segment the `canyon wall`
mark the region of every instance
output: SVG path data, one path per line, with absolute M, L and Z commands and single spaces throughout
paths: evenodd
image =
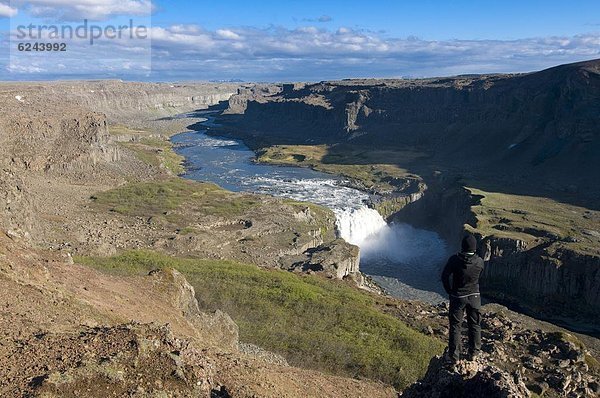
M 32 171 L 49 171 L 57 168 L 80 167 L 92 166 L 103 161 L 110 162 L 118 157 L 118 149 L 113 146 L 108 132 L 106 118 L 103 114 L 82 111 L 81 113 L 74 113 L 53 117 L 44 118 L 25 116 L 14 117 L 5 121 L 2 148 L 3 159 L 8 160 L 16 168 Z
M 244 126 L 241 134 L 251 142 L 275 144 L 337 143 L 341 142 L 388 147 L 409 148 L 422 151 L 429 156 L 428 166 L 457 172 L 482 180 L 492 179 L 521 193 L 559 195 L 597 209 L 598 183 L 600 164 L 600 130 L 596 118 L 600 111 L 600 61 L 589 61 L 576 64 L 565 65 L 534 73 L 518 75 L 491 75 L 412 80 L 347 80 L 295 86 L 287 85 L 268 91 L 263 88 L 242 90 L 230 100 L 230 117 L 222 119 L 232 126 Z M 419 172 L 423 164 L 405 164 Z
M 517 239 L 487 237 L 482 240 L 481 254 L 487 262 L 481 284 L 484 295 L 538 316 L 565 325 L 578 331 L 598 336 L 600 332 L 598 321 L 600 317 L 600 256 L 583 253 L 565 247 L 555 242 L 546 242 L 533 246 Z
M 42 194 L 43 188 L 27 176 L 36 176 L 50 180 L 65 179 L 70 183 L 85 185 L 101 184 L 106 182 L 119 183 L 128 169 L 125 163 L 121 164 L 122 148 L 116 141 L 117 136 L 109 133 L 109 127 L 121 124 L 146 128 L 162 133 L 172 133 L 176 131 L 167 130 L 161 120 L 177 114 L 210 107 L 228 99 L 236 90 L 239 85 L 210 83 L 171 84 L 161 83 L 128 83 L 116 81 L 75 81 L 28 83 L 0 83 L 0 202 L 3 213 L 0 219 L 0 228 L 21 236 L 27 236 L 32 225 L 32 215 L 39 210 L 32 208 L 31 197 L 32 193 Z M 184 131 L 186 122 L 182 122 L 177 128 Z
M 34 223 L 34 215 L 37 211 L 32 204 L 31 195 L 34 191 L 42 194 L 39 187 L 34 186 L 26 177 L 34 175 L 42 175 L 50 179 L 68 177 L 75 183 L 82 183 L 94 179 L 91 171 L 98 165 L 112 162 L 118 160 L 120 156 L 119 147 L 113 144 L 108 133 L 106 119 L 103 114 L 86 111 L 76 112 L 68 111 L 61 115 L 55 115 L 40 113 L 29 115 L 17 112 L 2 118 L 0 125 L 0 166 L 2 173 L 0 177 L 0 185 L 3 189 L 0 195 L 0 208 L 4 210 L 0 222 L 0 228 L 18 236 L 28 236 Z
M 476 226 L 477 220 L 470 208 L 478 201 L 470 193 L 453 179 L 447 179 L 442 175 L 435 175 L 425 179 L 427 183 L 427 189 L 419 200 L 408 203 L 389 217 L 390 222 L 404 222 L 420 228 L 436 231 L 446 242 L 451 253 L 461 247 L 460 243 L 465 231 L 465 225 Z
M 227 101 L 237 90 L 240 84 L 216 83 L 148 83 L 109 81 L 100 81 L 96 82 L 78 82 L 73 85 L 61 86 L 62 93 L 57 93 L 63 98 L 71 97 L 83 107 L 106 114 L 111 122 L 115 121 L 130 124 L 131 119 L 154 119 L 179 113 L 208 108 L 223 101 Z M 44 87 L 48 95 L 53 93 L 53 84 Z
M 120 124 L 147 127 L 149 121 L 158 122 L 163 118 L 187 112 L 204 109 L 228 100 L 240 88 L 240 84 L 220 83 L 151 83 L 125 82 L 118 80 L 101 80 L 97 81 L 66 81 L 31 83 L 0 83 L 0 96 L 3 106 L 19 109 L 33 107 L 45 112 L 49 109 L 61 109 L 67 111 L 71 108 L 87 110 L 105 114 L 111 125 Z

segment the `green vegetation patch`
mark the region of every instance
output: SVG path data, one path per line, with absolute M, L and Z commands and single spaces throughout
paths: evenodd
M 148 251 L 131 251 L 121 255 L 109 258 L 76 258 L 77 262 L 108 272 L 124 274 L 145 273 L 154 268 L 171 267 L 181 271 L 194 287 L 201 307 L 206 310 L 220 309 L 230 314 L 239 326 L 241 341 L 255 344 L 285 356 L 291 364 L 353 377 L 366 377 L 392 384 L 398 389 L 402 389 L 424 375 L 431 357 L 442 352 L 444 343 L 436 339 L 426 336 L 410 328 L 399 320 L 378 310 L 373 296 L 343 282 L 309 275 L 300 275 L 278 270 L 269 270 L 234 262 L 176 258 Z
M 472 194 L 480 197 L 480 204 L 472 207 L 477 219 L 477 231 L 486 236 L 506 237 L 530 242 L 539 238 L 559 241 L 565 246 L 578 251 L 598 254 L 597 248 L 600 241 L 600 232 L 598 228 L 599 212 L 580 207 L 559 202 L 548 198 L 517 195 L 493 192 L 487 192 L 473 188 L 468 188 Z
M 135 153 L 136 157 L 145 163 L 158 167 L 163 167 L 176 175 L 183 173 L 185 170 L 182 164 L 184 160 L 184 157 L 179 155 L 173 150 L 172 145 L 168 140 L 156 137 L 146 137 L 141 139 L 138 141 L 121 143 L 121 144 Z
M 162 164 L 169 170 L 174 174 L 178 175 L 183 173 L 185 170 L 182 164 L 185 159 L 184 157 L 176 153 L 173 149 L 171 142 L 169 141 L 157 138 L 146 138 L 141 140 L 141 143 L 147 146 L 158 149 L 158 155 Z
M 150 217 L 163 217 L 172 211 L 178 209 L 218 216 L 237 216 L 260 203 L 260 198 L 249 195 L 236 194 L 225 190 L 214 184 L 197 182 L 175 177 L 158 181 L 129 183 L 111 190 L 98 193 L 92 197 L 95 206 L 101 209 L 117 212 L 124 215 Z
M 140 135 L 146 135 L 150 134 L 146 131 L 141 129 L 136 129 L 122 125 L 109 125 L 108 128 L 109 134 L 117 136 L 126 135 L 133 135 L 131 136 Z
M 327 173 L 339 175 L 359 182 L 368 188 L 377 190 L 382 193 L 395 191 L 402 187 L 406 179 L 412 177 L 405 169 L 401 168 L 398 164 L 407 164 L 425 155 L 415 151 L 405 151 L 374 149 L 368 149 L 347 145 L 277 145 L 259 150 L 257 160 L 264 163 L 292 165 L 312 168 Z

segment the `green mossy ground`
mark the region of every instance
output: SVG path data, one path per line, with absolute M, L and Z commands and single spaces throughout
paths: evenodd
M 145 163 L 158 167 L 163 167 L 175 175 L 182 174 L 185 170 L 182 164 L 183 164 L 184 158 L 176 153 L 173 149 L 171 143 L 165 139 L 154 137 L 146 137 L 134 142 L 122 142 L 121 145 L 133 151 L 137 158 Z
M 563 246 L 578 252 L 598 255 L 598 246 L 600 234 L 597 223 L 599 216 L 598 212 L 581 207 L 563 203 L 547 198 L 491 192 L 487 192 L 473 188 L 468 188 L 472 194 L 480 198 L 480 203 L 471 208 L 477 218 L 477 227 L 475 231 L 485 236 L 494 236 L 504 238 L 518 239 L 527 242 L 533 242 L 537 239 L 547 239 L 557 241 Z
M 209 216 L 234 221 L 249 214 L 258 222 L 272 217 L 274 212 L 279 211 L 290 216 L 281 220 L 289 224 L 289 230 L 283 233 L 265 235 L 265 239 L 284 246 L 292 242 L 297 235 L 305 235 L 314 230 L 320 230 L 324 241 L 330 241 L 336 238 L 333 225 L 334 215 L 330 210 L 318 205 L 286 199 L 268 198 L 258 195 L 230 192 L 214 184 L 194 181 L 178 177 L 172 177 L 148 182 L 132 182 L 110 190 L 94 194 L 91 198 L 93 209 L 100 212 L 113 212 L 132 217 L 142 217 L 169 225 L 184 234 L 194 234 L 198 217 Z M 309 208 L 314 219 L 305 221 L 296 219 L 291 215 L 302 212 L 305 208 Z
M 130 183 L 114 189 L 95 194 L 92 198 L 94 205 L 98 208 L 111 211 L 130 216 L 157 217 L 164 217 L 169 218 L 169 212 L 187 205 L 189 210 L 216 216 L 234 216 L 239 215 L 253 207 L 260 204 L 260 197 L 256 196 L 237 194 L 225 190 L 212 183 L 204 183 L 178 178 L 168 178 L 168 179 L 146 182 Z
M 420 153 L 412 151 L 396 151 L 377 149 L 368 149 L 346 145 L 329 146 L 325 145 L 276 145 L 258 151 L 257 160 L 262 163 L 291 165 L 311 168 L 327 173 L 339 175 L 358 182 L 368 188 L 374 189 L 382 193 L 395 191 L 410 174 L 404 169 L 400 168 L 397 164 L 409 162 L 424 156 Z
M 175 258 L 149 251 L 131 251 L 115 257 L 105 258 L 80 257 L 75 261 L 106 272 L 121 274 L 143 274 L 152 269 L 167 267 L 178 269 L 194 287 L 201 307 L 206 310 L 220 309 L 230 314 L 239 326 L 241 340 L 284 355 L 291 364 L 320 370 L 330 373 L 354 377 L 365 377 L 390 383 L 400 390 L 424 375 L 431 357 L 442 352 L 443 342 L 414 331 L 397 319 L 378 310 L 376 300 L 373 296 L 341 281 L 328 280 L 317 276 L 295 274 L 283 271 L 263 269 L 255 266 L 226 261 Z

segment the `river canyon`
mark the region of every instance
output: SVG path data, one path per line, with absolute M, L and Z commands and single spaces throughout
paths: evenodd
M 336 228 L 338 236 L 360 248 L 360 270 L 370 276 L 389 293 L 402 299 L 419 299 L 434 303 L 445 300 L 439 277 L 447 252 L 446 244 L 437 233 L 413 227 L 405 223 L 387 223 L 378 211 L 369 206 L 373 199 L 372 195 L 348 186 L 348 182 L 341 177 L 300 167 L 266 165 L 255 162 L 255 153 L 238 140 L 205 135 L 207 131 L 200 129 L 202 125 L 215 127 L 214 118 L 210 116 L 207 121 L 195 125 L 199 130 L 176 135 L 171 140 L 175 145 L 177 152 L 186 158 L 186 168 L 185 177 L 201 181 L 213 182 L 231 191 L 245 191 L 282 197 L 319 204 L 333 210 L 336 216 Z
M 396 397 L 401 390 L 419 395 L 439 380 L 439 360 L 447 335 L 447 312 L 438 272 L 466 230 L 476 235 L 486 266 L 481 291 L 493 303 L 484 306 L 484 361 L 473 364 L 480 380 L 500 380 L 500 390 L 520 394 L 594 396 L 600 391 L 598 325 L 600 294 L 598 180 L 599 60 L 529 74 L 468 76 L 409 80 L 361 80 L 284 84 L 216 83 L 129 83 L 120 81 L 11 83 L 0 84 L 0 277 L 1 321 L 6 331 L 0 338 L 0 392 L 4 395 L 64 394 L 94 385 L 109 391 L 138 386 L 161 394 L 169 385 L 184 394 L 207 396 L 267 396 Z M 466 369 L 455 382 L 473 382 Z M 424 383 L 408 386 L 426 375 Z

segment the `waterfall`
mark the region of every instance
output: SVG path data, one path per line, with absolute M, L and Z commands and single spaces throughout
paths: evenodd
M 414 228 L 406 224 L 388 224 L 376 210 L 363 206 L 356 208 L 336 209 L 336 225 L 340 237 L 352 244 L 359 246 L 361 250 L 361 259 L 376 261 L 383 261 L 395 263 L 401 263 L 407 266 L 421 267 L 427 264 L 437 264 L 442 262 L 445 255 L 445 244 L 438 235 L 432 232 Z
M 362 248 L 368 237 L 379 233 L 384 229 L 389 228 L 386 222 L 380 214 L 375 210 L 363 205 L 358 208 L 348 208 L 335 210 L 336 216 L 336 226 L 341 238 L 352 244 L 356 245 Z

